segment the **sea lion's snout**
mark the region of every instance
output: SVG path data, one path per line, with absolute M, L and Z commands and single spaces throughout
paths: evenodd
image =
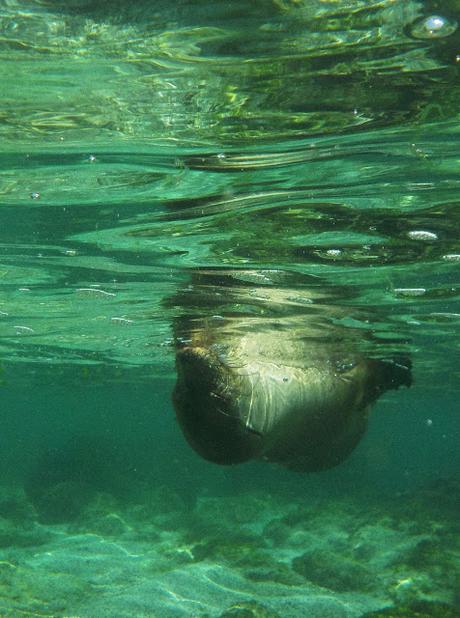
M 186 347 L 178 351 L 176 359 L 177 381 L 173 396 L 177 418 L 187 440 L 197 453 L 207 460 L 220 464 L 232 464 L 241 463 L 257 456 L 260 449 L 260 437 L 246 427 L 242 421 L 238 405 L 237 390 L 231 370 L 216 356 L 206 349 L 198 347 Z

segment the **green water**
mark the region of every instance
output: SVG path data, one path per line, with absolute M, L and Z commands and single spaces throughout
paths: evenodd
M 395 616 L 457 616 L 460 584 L 458 547 L 460 334 L 459 113 L 460 3 L 393 0 L 296 0 L 136 2 L 93 0 L 0 0 L 0 391 L 2 399 L 0 529 L 0 616 L 162 617 L 297 616 L 353 618 L 391 606 Z M 373 410 L 367 434 L 347 461 L 334 470 L 306 476 L 259 462 L 224 468 L 200 460 L 183 440 L 171 403 L 178 337 L 224 319 L 240 328 L 277 321 L 293 341 L 306 337 L 299 323 L 324 327 L 318 347 L 337 331 L 369 358 L 412 365 L 413 387 L 385 393 Z

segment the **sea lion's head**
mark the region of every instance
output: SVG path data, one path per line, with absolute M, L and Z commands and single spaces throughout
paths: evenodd
M 263 326 L 257 319 L 258 328 L 237 329 L 229 328 L 216 329 L 210 334 L 209 329 L 196 329 L 186 344 L 178 346 L 176 357 L 177 381 L 173 397 L 178 421 L 188 442 L 204 458 L 217 464 L 234 464 L 261 458 L 300 471 L 315 471 L 336 466 L 346 458 L 356 446 L 366 429 L 369 406 L 386 390 L 410 383 L 410 366 L 370 359 L 357 352 L 348 350 L 348 344 L 302 336 L 298 331 L 271 324 Z
M 172 396 L 177 418 L 187 440 L 195 451 L 207 460 L 220 464 L 235 464 L 254 459 L 263 459 L 300 471 L 314 471 L 335 466 L 345 459 L 355 447 L 365 431 L 369 408 L 384 391 L 410 383 L 410 363 L 405 359 L 376 360 L 362 352 L 362 330 L 356 331 L 336 323 L 347 314 L 338 304 L 324 302 L 333 298 L 330 293 L 306 289 L 294 291 L 288 287 L 274 286 L 259 288 L 241 281 L 241 277 L 249 278 L 252 273 L 196 273 L 193 285 L 177 300 L 191 312 L 175 320 L 177 382 Z

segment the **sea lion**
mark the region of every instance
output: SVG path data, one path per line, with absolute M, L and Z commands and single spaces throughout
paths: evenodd
M 350 454 L 365 431 L 369 407 L 385 390 L 411 384 L 410 362 L 406 359 L 379 360 L 367 357 L 360 349 L 356 334 L 331 323 L 329 318 L 343 315 L 343 309 L 334 305 L 327 305 L 317 290 L 301 292 L 275 286 L 261 288 L 244 285 L 219 286 L 209 273 L 200 274 L 189 292 L 197 299 L 200 293 L 209 296 L 202 305 L 217 303 L 225 310 L 218 315 L 200 315 L 189 315 L 176 323 L 176 356 L 177 378 L 173 399 L 178 421 L 188 442 L 203 458 L 219 464 L 234 464 L 261 458 L 300 471 L 315 471 L 336 466 Z M 243 298 L 254 313 L 240 312 Z M 269 316 L 257 315 L 257 309 L 271 308 Z M 300 303 L 302 310 L 292 312 L 293 304 L 297 309 Z

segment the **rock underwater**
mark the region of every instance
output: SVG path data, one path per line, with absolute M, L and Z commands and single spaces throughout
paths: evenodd
M 316 471 L 338 465 L 351 453 L 365 431 L 369 408 L 384 391 L 412 384 L 410 363 L 406 355 L 383 360 L 370 357 L 362 351 L 363 332 L 336 324 L 347 316 L 347 309 L 334 299 L 334 290 L 317 287 L 291 287 L 271 281 L 274 273 L 265 274 L 259 271 L 228 271 L 218 269 L 194 272 L 191 286 L 177 295 L 173 302 L 187 312 L 175 321 L 177 380 L 173 395 L 177 419 L 187 440 L 194 450 L 205 459 L 220 464 L 235 464 L 254 459 L 263 459 L 300 471 Z

